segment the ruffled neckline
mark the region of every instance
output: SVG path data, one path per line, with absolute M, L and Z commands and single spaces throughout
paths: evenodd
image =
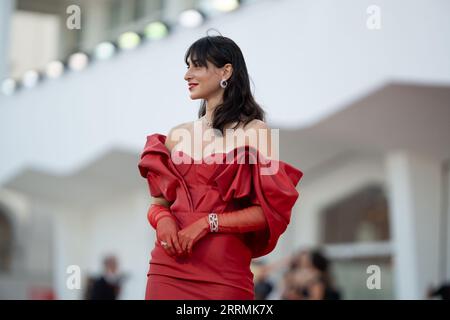
M 147 136 L 148 140 L 147 146 L 151 148 L 153 151 L 157 151 L 162 153 L 166 155 L 174 165 L 199 164 L 205 165 L 220 164 L 230 164 L 235 163 L 239 164 L 239 162 L 235 161 L 236 157 L 241 156 L 245 156 L 246 152 L 257 156 L 257 159 L 263 159 L 258 164 L 266 164 L 266 161 L 277 161 L 291 166 L 291 165 L 280 160 L 272 159 L 268 158 L 264 156 L 255 148 L 251 146 L 247 145 L 235 147 L 227 152 L 215 152 L 207 155 L 200 159 L 196 159 L 191 156 L 185 152 L 181 150 L 176 151 L 180 156 L 180 158 L 186 158 L 190 161 L 186 162 L 177 163 L 172 157 L 172 153 L 165 145 L 165 141 L 168 136 L 158 133 Z M 223 157 L 232 162 L 216 162 L 212 160 L 212 162 L 208 162 L 204 160 L 215 158 L 219 156 L 223 158 Z M 233 153 L 233 157 L 229 156 Z
M 171 155 L 171 151 L 165 146 L 165 141 L 167 136 L 159 133 L 155 133 L 147 137 L 147 142 L 145 150 L 148 152 L 156 152 L 164 155 L 178 176 L 183 180 L 183 176 L 191 165 L 195 164 L 202 168 L 208 168 L 213 167 L 213 172 L 210 179 L 215 182 L 221 176 L 225 175 L 230 172 L 233 172 L 239 168 L 249 166 L 241 166 L 241 164 L 257 165 L 260 169 L 260 174 L 265 175 L 272 175 L 278 172 L 278 168 L 282 168 L 294 181 L 298 181 L 303 176 L 303 172 L 292 165 L 281 160 L 265 158 L 258 150 L 253 147 L 248 145 L 236 147 L 228 152 L 219 152 L 206 156 L 208 157 L 222 155 L 222 162 L 216 162 L 208 163 L 202 162 L 196 163 L 192 161 L 189 163 L 184 162 L 178 163 L 174 162 Z M 182 151 L 177 151 L 182 153 L 191 160 L 194 159 Z M 233 157 L 227 157 L 223 162 L 223 157 L 231 154 L 233 152 Z M 236 149 L 239 152 L 235 153 Z M 265 159 L 269 160 L 267 163 Z

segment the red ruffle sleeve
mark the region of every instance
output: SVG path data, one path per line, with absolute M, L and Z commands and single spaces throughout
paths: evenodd
M 177 176 L 171 168 L 170 161 L 170 154 L 164 143 L 162 135 L 156 134 L 148 136 L 143 152 L 142 152 L 138 166 L 141 176 L 147 179 L 148 184 L 151 196 L 156 197 L 163 196 L 167 201 L 172 202 L 176 200 L 176 191 L 179 180 Z
M 219 174 L 215 180 L 216 185 L 219 190 L 223 200 L 227 202 L 233 199 L 238 199 L 247 198 L 252 204 L 261 206 L 268 222 L 268 228 L 263 231 L 246 233 L 246 240 L 252 251 L 252 257 L 255 258 L 263 256 L 271 252 L 275 247 L 279 238 L 285 231 L 290 221 L 292 209 L 299 196 L 299 192 L 295 189 L 304 173 L 291 165 L 282 161 L 264 159 L 263 156 L 252 147 L 246 146 L 245 149 L 241 147 L 238 151 L 235 163 L 231 163 Z

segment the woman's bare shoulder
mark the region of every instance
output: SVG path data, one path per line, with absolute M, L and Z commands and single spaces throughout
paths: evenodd
M 194 121 L 190 121 L 188 122 L 182 123 L 176 126 L 169 130 L 169 132 L 167 136 L 165 144 L 168 149 L 171 150 L 179 141 L 177 137 L 179 137 L 179 133 L 177 133 L 177 131 L 182 130 L 187 130 L 191 132 L 193 127 Z
M 255 119 L 246 125 L 245 130 L 245 135 L 247 140 L 248 137 L 248 145 L 252 146 L 261 152 L 265 157 L 270 158 L 273 156 L 271 150 L 272 146 L 272 142 L 271 129 L 267 124 L 267 123 L 259 119 Z M 250 139 L 251 135 L 255 137 L 255 139 Z
M 245 126 L 246 130 L 251 129 L 270 129 L 266 122 L 263 121 L 258 119 L 254 119 L 251 121 Z

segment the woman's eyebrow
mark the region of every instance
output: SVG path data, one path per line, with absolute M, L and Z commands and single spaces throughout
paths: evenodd
M 199 60 L 195 59 L 191 61 L 195 64 L 199 62 Z M 188 66 L 190 64 L 188 59 L 187 64 Z

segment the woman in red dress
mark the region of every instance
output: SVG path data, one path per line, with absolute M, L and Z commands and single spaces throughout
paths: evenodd
M 264 111 L 255 101 L 251 93 L 246 65 L 240 49 L 231 39 L 221 36 L 208 36 L 195 41 L 186 52 L 185 59 L 188 69 L 184 78 L 189 82 L 190 99 L 202 99 L 198 120 L 180 125 L 172 129 L 167 136 L 157 133 L 148 136 L 138 167 L 142 177 L 147 179 L 153 201 L 148 212 L 148 220 L 156 232 L 155 246 L 152 251 L 147 279 L 146 299 L 177 299 L 254 300 L 253 274 L 250 269 L 251 259 L 267 255 L 274 249 L 279 238 L 290 222 L 291 211 L 299 195 L 296 186 L 303 175 L 301 171 L 289 164 L 274 158 L 272 132 L 264 122 Z

